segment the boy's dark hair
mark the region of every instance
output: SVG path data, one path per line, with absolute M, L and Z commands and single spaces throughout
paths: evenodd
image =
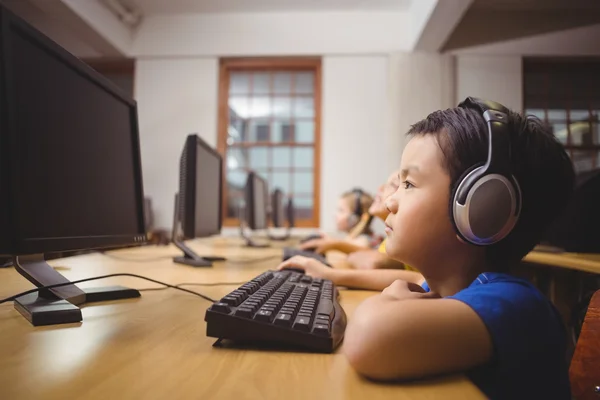
M 486 254 L 488 262 L 498 268 L 505 268 L 511 263 L 521 260 L 539 241 L 551 222 L 564 210 L 573 191 L 575 179 L 573 165 L 563 146 L 558 142 L 547 125 L 535 117 L 525 117 L 511 111 L 508 116 L 511 147 L 511 161 L 512 171 L 519 184 L 522 194 L 522 207 L 519 220 L 511 233 L 503 240 L 487 247 Z M 481 114 L 474 110 L 461 108 L 452 108 L 431 113 L 427 118 L 413 125 L 407 134 L 411 136 L 426 135 L 431 134 L 435 136 L 444 156 L 445 168 L 450 174 L 452 187 L 467 169 L 476 164 L 485 162 L 487 158 L 487 126 Z

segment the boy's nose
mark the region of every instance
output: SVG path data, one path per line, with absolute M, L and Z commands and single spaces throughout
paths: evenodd
M 390 196 L 385 202 L 385 205 L 387 209 L 390 213 L 396 213 L 398 209 L 398 203 L 394 196 Z

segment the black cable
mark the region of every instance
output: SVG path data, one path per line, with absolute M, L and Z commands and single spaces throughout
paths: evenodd
M 112 274 L 89 278 L 82 279 L 70 282 L 63 283 L 45 286 L 32 289 L 7 298 L 0 300 L 0 304 L 14 300 L 22 296 L 38 292 L 44 290 L 65 286 L 71 285 L 84 282 L 108 278 L 112 277 L 125 276 L 133 277 L 146 280 L 167 287 L 179 290 L 198 296 L 210 302 L 215 302 L 216 300 L 202 294 L 174 285 L 169 284 L 139 275 L 127 273 L 119 273 L 115 274 Z
M 269 261 L 275 259 L 279 259 L 281 262 L 282 256 L 280 255 L 272 255 L 274 256 L 270 256 L 261 258 L 257 258 L 251 259 L 253 258 L 234 260 L 236 259 L 227 259 L 228 262 L 236 264 L 254 263 L 255 262 Z
M 207 283 L 181 283 L 174 286 L 180 287 L 183 286 L 202 286 L 206 287 L 211 286 L 239 286 L 244 284 L 248 282 L 246 281 L 242 281 L 244 282 L 229 282 Z M 138 291 L 157 291 L 169 289 L 169 287 L 160 287 L 158 288 L 148 288 L 138 289 Z
M 164 256 L 152 258 L 147 258 L 141 259 L 121 257 L 110 254 L 104 253 L 103 252 L 99 253 L 113 259 L 122 261 L 133 262 L 148 262 L 164 260 L 171 259 L 175 256 Z M 277 256 L 273 255 L 268 257 L 252 259 L 253 258 L 243 259 L 227 259 L 224 261 L 234 264 L 241 264 L 252 263 L 256 262 L 269 261 L 273 259 L 281 259 L 281 256 Z
M 136 258 L 131 258 L 115 256 L 115 255 L 102 252 L 99 253 L 101 254 L 109 258 L 110 258 L 121 261 L 134 262 L 149 262 L 162 260 L 171 259 L 174 257 L 172 256 L 164 256 L 149 258 L 140 259 Z

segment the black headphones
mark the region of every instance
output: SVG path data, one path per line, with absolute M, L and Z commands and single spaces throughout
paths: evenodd
M 355 197 L 354 208 L 348 220 L 348 224 L 351 226 L 355 226 L 359 221 L 363 213 L 361 200 L 364 193 L 363 189 L 358 188 L 354 188 L 351 192 L 353 193 Z
M 476 245 L 490 245 L 498 242 L 507 236 L 515 226 L 519 218 L 521 209 L 521 191 L 518 183 L 511 171 L 511 156 L 510 135 L 508 129 L 508 118 L 509 110 L 500 103 L 469 97 L 458 105 L 458 107 L 476 110 L 481 113 L 486 122 L 488 131 L 488 155 L 485 163 L 472 166 L 460 177 L 453 189 L 450 207 L 451 219 L 459 236 L 467 242 Z

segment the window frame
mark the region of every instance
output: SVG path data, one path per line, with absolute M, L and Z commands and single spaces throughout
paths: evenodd
M 310 71 L 314 73 L 314 140 L 312 145 L 313 153 L 313 207 L 312 218 L 308 219 L 295 218 L 295 227 L 310 227 L 317 228 L 320 224 L 320 175 L 321 153 L 321 130 L 322 74 L 320 57 L 292 57 L 278 58 L 263 57 L 259 58 L 220 58 L 219 73 L 218 102 L 218 125 L 217 150 L 226 161 L 229 118 L 229 80 L 231 72 L 238 72 L 251 71 L 255 72 L 274 71 Z M 223 162 L 223 182 L 222 211 L 223 227 L 233 227 L 239 225 L 239 219 L 227 217 L 228 201 L 227 174 L 227 162 Z M 295 142 L 275 143 L 270 141 L 257 143 L 261 146 L 270 147 L 282 146 L 295 147 Z M 305 144 L 297 147 L 310 147 Z M 295 170 L 292 166 L 292 175 Z
M 571 84 L 560 81 L 554 83 L 551 78 L 558 74 L 571 75 L 575 63 L 580 70 L 594 71 L 600 64 L 600 57 L 524 57 L 522 61 L 523 89 L 523 113 L 531 109 L 539 109 L 544 111 L 544 122 L 550 124 L 562 123 L 567 131 L 566 142 L 562 144 L 575 165 L 575 153 L 583 154 L 587 153 L 590 157 L 593 168 L 599 168 L 600 140 L 593 137 L 593 124 L 599 125 L 598 117 L 596 113 L 596 120 L 593 119 L 594 112 L 599 109 L 592 107 L 592 103 L 600 103 L 600 94 L 591 96 L 589 94 L 583 95 L 575 93 Z M 584 110 L 588 111 L 589 127 L 592 138 L 592 144 L 581 144 L 573 143 L 571 125 L 578 120 L 571 120 L 570 114 L 572 110 Z M 559 88 L 566 91 L 566 96 L 564 96 L 565 106 L 558 109 L 566 111 L 566 118 L 549 118 L 549 110 L 554 109 L 549 105 L 556 95 L 550 94 L 552 89 Z M 536 91 L 542 90 L 545 94 L 537 94 L 533 95 L 528 91 L 529 85 L 527 78 L 536 74 L 544 77 L 543 85 L 535 87 Z M 587 108 L 573 107 L 574 100 L 588 102 Z

